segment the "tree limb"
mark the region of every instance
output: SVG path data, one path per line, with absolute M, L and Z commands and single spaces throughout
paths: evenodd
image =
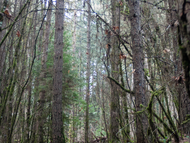
M 118 83 L 120 82 L 118 82 L 114 79 L 113 78 L 108 76 L 107 78 L 108 78 L 114 82 L 123 90 L 128 93 L 133 94 L 134 94 L 134 92 L 125 88 L 120 84 Z

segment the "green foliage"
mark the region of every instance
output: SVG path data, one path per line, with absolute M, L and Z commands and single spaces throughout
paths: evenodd
M 148 69 L 144 69 L 145 75 L 149 77 L 150 77 L 149 72 L 149 70 Z
M 67 130 L 70 124 L 74 122 L 76 126 L 81 125 L 83 125 L 81 120 L 77 116 L 73 118 L 70 118 L 70 112 L 69 112 L 72 108 L 73 104 L 79 108 L 80 110 L 81 108 L 85 109 L 86 104 L 85 102 L 80 95 L 77 88 L 85 86 L 84 85 L 84 84 L 80 78 L 79 78 L 77 68 L 73 68 L 79 63 L 72 61 L 76 61 L 72 55 L 73 54 L 71 48 L 71 33 L 65 30 L 64 34 L 63 61 L 63 108 L 63 112 L 64 130 Z M 48 40 L 50 41 L 48 49 L 46 67 L 46 72 L 45 70 L 46 78 L 44 79 L 47 85 L 39 85 L 35 88 L 34 86 L 33 95 L 38 96 L 41 89 L 45 90 L 50 101 L 53 93 L 52 89 L 53 85 L 54 64 L 54 36 L 53 36 Z M 37 56 L 33 69 L 32 73 L 35 80 L 38 80 L 41 70 L 41 59 L 42 53 L 39 52 L 41 51 L 37 51 Z M 83 109 L 79 114 L 79 116 L 84 114 L 84 113 Z

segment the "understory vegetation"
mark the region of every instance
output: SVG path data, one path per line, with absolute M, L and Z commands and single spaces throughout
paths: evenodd
M 190 2 L 182 0 L 67 0 L 2 0 L 0 4 L 0 143 L 94 143 L 98 142 L 115 143 L 186 143 L 190 142 L 190 50 Z

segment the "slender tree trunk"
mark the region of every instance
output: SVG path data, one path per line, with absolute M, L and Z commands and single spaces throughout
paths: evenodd
M 130 137 L 129 139 L 130 135 L 130 126 L 128 125 L 129 123 L 129 118 L 127 104 L 127 95 L 123 90 L 120 91 L 122 96 L 122 101 L 124 108 L 123 106 L 124 110 L 124 114 L 125 112 L 124 117 L 125 121 L 124 122 L 122 118 L 120 119 L 123 121 L 120 121 L 122 124 L 122 129 L 126 123 L 127 127 L 125 127 L 122 131 L 123 136 L 123 140 L 125 143 L 130 142 Z M 120 60 L 120 67 L 121 83 L 123 87 L 125 87 L 123 75 L 122 68 L 122 64 Z M 123 59 L 125 60 L 127 59 Z M 127 61 L 123 61 L 125 62 Z
M 31 135 L 30 137 L 31 143 L 36 141 L 36 133 L 37 129 L 36 125 L 37 127 L 37 122 L 36 118 L 33 118 L 32 122 L 31 120 Z M 34 45 L 35 43 L 36 31 L 36 27 L 38 14 L 37 12 L 33 14 L 33 19 L 35 19 L 34 22 L 34 29 L 33 29 L 34 31 L 32 35 L 32 45 L 31 43 L 32 47 L 36 46 Z M 38 95 L 36 94 L 34 96 L 33 102 L 34 106 L 33 104 L 33 110 L 35 111 L 31 112 L 34 114 L 36 112 L 37 108 L 37 99 Z M 35 80 L 34 85 L 35 89 L 37 89 L 39 85 L 39 82 L 36 76 L 34 79 Z M 34 52 L 32 48 L 31 54 L 32 52 L 32 57 L 34 56 Z M 37 3 L 38 3 L 38 0 L 34 1 Z M 37 91 L 36 93 L 38 93 L 38 89 Z M 37 10 L 37 6 L 36 9 L 34 10 Z M 38 68 L 37 71 L 39 72 Z
M 26 136 L 26 142 L 29 143 L 30 137 L 30 117 L 31 103 L 31 93 L 32 90 L 31 87 L 32 89 L 31 84 L 32 79 L 31 81 L 32 78 L 31 78 L 28 84 L 28 89 L 27 87 L 28 91 L 28 104 L 27 102 L 28 106 L 27 104 L 27 109 L 26 124 L 27 124 L 26 127 L 27 130 L 25 131 L 27 131 Z
M 108 136 L 108 130 L 107 123 L 105 109 L 106 111 L 105 105 L 104 92 L 104 81 L 102 81 L 102 85 L 101 88 L 102 86 L 101 91 L 101 96 L 102 102 L 102 106 L 103 120 L 105 121 L 103 121 L 105 125 L 106 136 L 108 139 L 109 134 Z
M 110 127 L 110 133 L 109 138 L 112 143 L 116 143 L 120 140 L 119 139 L 117 134 L 119 130 L 119 103 L 119 93 L 118 95 L 119 90 L 117 85 L 112 81 L 111 82 L 111 104 L 110 102 L 111 107 L 110 111 L 111 116 Z M 119 40 L 116 35 L 113 35 L 111 38 L 111 50 L 112 48 L 111 55 L 111 59 L 110 57 L 111 63 L 111 74 L 113 78 L 117 81 L 119 81 L 119 48 L 120 44 Z M 116 33 L 119 34 L 120 34 L 120 9 L 119 0 L 113 0 L 111 1 L 112 9 L 112 26 Z
M 44 43 L 42 55 L 42 62 L 41 60 L 42 65 L 41 69 L 40 78 L 41 85 L 42 87 L 46 85 L 46 80 L 45 82 L 46 74 L 46 70 L 47 54 L 49 42 L 50 27 L 51 21 L 51 12 L 52 4 L 52 0 L 49 3 L 48 9 L 51 9 L 49 10 L 48 10 L 47 14 L 46 31 L 44 39 L 45 40 Z M 43 126 L 45 121 L 44 112 L 44 106 L 46 98 L 46 93 L 45 89 L 41 89 L 43 90 L 40 90 L 39 97 L 40 97 L 39 104 L 39 114 L 38 121 L 39 119 L 38 124 L 39 122 L 38 131 L 38 137 L 39 135 L 38 141 L 39 143 L 43 143 L 44 142 L 43 135 Z
M 6 40 L 0 47 L 0 91 L 1 103 L 2 105 L 4 101 L 5 103 L 5 98 L 6 92 L 5 88 L 7 85 L 8 79 L 7 81 L 8 76 L 7 78 L 8 75 L 5 75 L 6 63 L 5 65 L 6 57 Z M 0 134 L 1 138 L 1 142 L 7 142 L 7 130 L 8 126 L 7 121 L 8 123 L 7 118 L 7 111 L 8 111 L 6 107 L 6 113 L 2 114 L 4 115 L 1 114 L 2 119 L 2 123 L 0 120 L 0 126 L 1 130 Z M 2 16 L 0 20 L 1 23 L 0 28 L 5 28 L 7 24 L 7 19 L 1 15 L 0 16 Z M 5 36 L 6 32 L 6 30 L 2 30 L 4 31 L 0 31 L 0 41 Z M 3 9 L 7 8 L 6 7 L 6 3 L 4 1 L 4 5 L 2 5 Z M 2 110 L 2 106 L 1 106 L 0 110 L 0 111 Z
M 76 48 L 76 21 L 77 13 L 76 15 L 77 11 L 75 9 L 74 12 L 74 25 L 73 38 L 73 56 L 75 54 Z
M 90 0 L 88 0 L 88 17 L 87 32 L 87 70 L 86 79 L 87 77 L 86 82 L 87 82 L 86 93 L 86 112 L 85 127 L 85 143 L 88 143 L 89 142 L 88 138 L 89 134 L 89 106 L 90 90 L 90 60 L 91 62 L 90 55 L 90 37 L 91 39 L 90 34 L 91 27 L 90 23 L 91 19 L 90 6 Z
M 54 65 L 53 92 L 53 96 L 52 117 L 52 133 L 53 143 L 58 143 L 65 142 L 64 138 L 63 129 L 63 119 L 62 114 L 63 110 L 62 108 L 63 104 L 62 97 L 62 89 L 63 79 L 62 81 L 63 73 L 63 46 L 64 48 L 63 41 L 63 33 L 64 25 L 63 27 L 64 17 L 64 10 L 63 12 L 64 6 L 64 0 L 57 0 L 56 3 L 55 23 L 55 38 L 54 61 Z
M 77 11 L 75 9 L 74 12 L 74 24 L 73 39 L 73 57 L 75 57 L 76 45 L 76 20 L 77 14 L 76 16 Z M 76 126 L 75 128 L 76 125 L 74 120 L 75 116 L 77 113 L 75 113 L 75 112 L 77 108 L 74 106 L 78 106 L 77 105 L 73 105 L 73 125 L 72 138 L 72 142 L 75 143 L 76 133 L 76 128 L 75 130 Z M 73 1 L 77 2 L 75 0 Z M 75 7 L 76 9 L 76 6 Z
M 146 105 L 145 96 L 145 89 L 144 70 L 143 72 L 144 64 L 144 60 L 142 43 L 141 34 L 140 32 L 141 28 L 140 9 L 140 0 L 129 0 L 130 13 L 131 29 L 132 48 L 133 58 L 133 63 L 134 79 L 134 83 L 135 101 L 136 111 L 142 111 L 141 104 L 145 106 Z M 146 141 L 145 137 L 146 131 L 147 130 L 144 130 L 143 126 L 146 127 L 147 125 L 147 121 L 145 117 L 145 115 L 141 115 L 137 114 L 136 119 L 136 131 L 137 143 L 145 143 Z

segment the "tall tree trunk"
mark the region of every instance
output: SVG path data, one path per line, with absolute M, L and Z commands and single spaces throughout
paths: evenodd
M 32 118 L 34 119 L 31 121 L 31 129 L 30 142 L 34 142 L 36 141 L 36 137 L 37 123 L 36 125 L 37 121 L 36 118 Z M 34 27 L 33 32 L 31 38 L 32 36 L 32 41 L 31 39 L 32 44 L 31 44 L 32 46 L 30 47 L 34 47 L 35 45 L 36 29 L 37 27 L 35 25 L 37 24 L 37 20 L 38 14 L 37 12 L 35 13 L 33 13 L 33 19 L 35 19 L 34 21 Z M 36 93 L 38 93 L 38 90 L 37 91 L 35 94 L 34 93 L 33 106 L 34 104 L 33 109 L 34 110 L 33 112 L 34 114 L 37 109 L 37 99 L 38 95 Z M 39 82 L 37 78 L 38 77 L 34 77 L 34 82 L 35 80 L 34 84 L 34 88 L 36 88 L 36 90 L 39 85 Z M 31 57 L 34 57 L 34 49 L 32 49 L 31 52 L 31 54 L 32 52 Z M 35 0 L 36 3 L 38 3 L 38 0 Z M 37 7 L 34 9 L 37 10 Z M 31 81 L 32 83 L 32 79 L 31 77 Z M 38 68 L 37 71 L 39 71 Z M 30 106 L 29 108 L 31 108 Z
M 110 111 L 111 116 L 110 127 L 110 134 L 109 138 L 112 143 L 115 143 L 119 141 L 117 134 L 119 130 L 119 109 L 119 93 L 118 95 L 119 90 L 117 85 L 112 81 L 111 82 L 111 107 Z M 119 48 L 120 44 L 119 40 L 116 35 L 115 35 L 111 37 L 111 50 L 112 48 L 111 55 L 111 74 L 113 78 L 117 81 L 119 81 Z M 119 0 L 116 1 L 114 0 L 111 1 L 112 9 L 112 26 L 116 33 L 119 34 L 120 34 L 120 7 Z
M 73 46 L 72 44 L 73 48 L 73 57 L 75 57 L 76 47 L 76 22 L 77 12 L 78 11 L 74 10 L 74 24 L 73 39 Z M 78 106 L 74 104 L 73 107 L 73 131 L 72 135 L 73 139 L 72 137 L 72 142 L 75 143 L 76 135 L 76 130 L 75 127 L 76 129 L 75 125 L 76 127 L 75 120 L 74 119 L 77 113 L 74 112 L 77 111 L 76 108 L 77 110 L 76 106 Z M 75 2 L 77 1 L 75 0 L 74 0 Z M 75 7 L 76 9 L 76 6 Z
M 85 143 L 86 143 L 90 142 L 88 141 L 89 131 L 89 106 L 90 90 L 90 60 L 91 62 L 90 53 L 90 37 L 91 39 L 90 34 L 91 27 L 90 23 L 91 19 L 90 6 L 90 0 L 87 1 L 88 5 L 88 17 L 87 32 L 87 70 L 86 79 L 87 77 L 86 82 L 87 82 L 86 93 L 86 112 L 85 127 Z
M 141 28 L 140 9 L 140 4 L 139 6 L 140 0 L 129 0 L 130 13 L 131 29 L 132 48 L 133 58 L 133 63 L 134 79 L 134 83 L 135 101 L 136 111 L 140 111 L 142 110 L 141 105 L 146 105 L 145 96 L 145 87 L 144 70 L 143 72 L 144 64 L 143 50 L 142 43 L 141 34 L 140 32 Z M 146 131 L 144 130 L 143 126 L 146 127 L 147 125 L 147 121 L 144 115 L 141 115 L 137 114 L 136 119 L 136 131 L 137 143 L 144 143 L 146 142 L 145 135 Z
M 178 48 L 179 50 L 178 41 L 178 34 L 177 36 L 178 30 L 177 32 L 178 28 L 176 24 L 173 23 L 177 22 L 178 16 L 177 18 L 177 13 L 174 11 L 172 11 L 172 7 L 173 9 L 177 4 L 177 0 L 168 0 L 169 8 L 170 10 L 171 8 L 170 15 L 170 20 L 172 27 L 171 26 L 172 39 L 174 52 L 173 57 L 175 64 L 174 78 L 175 77 L 181 77 L 182 75 L 182 66 L 181 55 L 178 54 Z M 188 127 L 190 123 L 188 123 L 184 125 L 180 124 L 185 120 L 186 115 L 190 113 L 190 108 L 187 108 L 190 101 L 190 98 L 189 98 L 184 84 L 175 84 L 177 95 L 178 100 L 178 105 L 176 105 L 176 106 L 178 110 L 178 115 L 179 123 L 178 127 L 180 131 L 187 134 L 188 130 L 187 126 Z M 179 105 L 181 106 L 178 106 Z
M 42 87 L 44 87 L 46 84 L 45 77 L 46 79 L 46 69 L 47 55 L 49 40 L 50 28 L 51 16 L 52 0 L 49 3 L 48 9 L 51 9 L 49 10 L 48 10 L 47 14 L 46 31 L 44 39 L 45 40 L 44 43 L 42 55 L 42 60 L 41 62 L 42 64 L 40 76 L 40 82 Z M 43 126 L 45 121 L 45 117 L 43 116 L 44 114 L 44 110 L 43 110 L 45 102 L 46 97 L 46 93 L 45 88 L 44 88 L 40 90 L 39 95 L 40 98 L 39 103 L 39 114 L 38 121 L 39 119 L 38 124 L 39 124 L 38 129 L 38 137 L 39 135 L 38 141 L 39 143 L 43 143 L 44 142 L 43 135 Z
M 6 51 L 7 53 L 6 46 L 6 40 L 0 47 L 0 95 L 1 103 L 2 105 L 4 101 L 5 103 L 6 95 L 5 97 L 6 92 L 5 88 L 8 82 L 8 73 L 6 76 L 5 72 L 6 66 L 5 60 L 6 62 L 6 54 L 7 56 Z M 2 115 L 1 113 L 2 120 L 2 124 L 0 120 L 0 125 L 1 131 L 0 133 L 1 139 L 0 141 L 3 142 L 7 142 L 7 130 L 8 126 L 7 115 L 8 110 L 6 107 L 6 113 Z M 5 16 L 4 18 L 2 13 L 0 16 L 0 27 L 1 29 L 5 28 L 8 22 L 7 21 L 6 17 Z M 0 40 L 2 40 L 6 33 L 6 30 L 1 31 L 0 29 Z M 2 4 L 2 8 L 4 11 L 7 5 L 6 1 L 5 0 L 3 6 Z M 2 106 L 1 105 L 0 111 L 2 110 Z M 7 106 L 7 102 L 5 105 Z
M 64 137 L 63 131 L 63 127 L 62 112 L 63 112 L 62 108 L 63 104 L 62 97 L 62 89 L 63 79 L 62 81 L 63 73 L 63 31 L 64 25 L 63 27 L 64 17 L 64 10 L 63 12 L 64 6 L 64 0 L 57 0 L 56 3 L 55 23 L 55 37 L 54 62 L 54 69 L 53 88 L 53 96 L 52 117 L 52 133 L 53 143 L 58 143 L 65 142 Z

